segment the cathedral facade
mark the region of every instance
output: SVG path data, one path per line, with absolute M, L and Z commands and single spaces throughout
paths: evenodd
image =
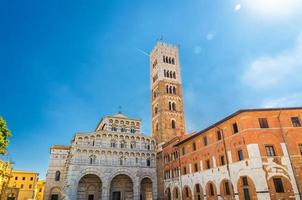
M 107 116 L 102 119 L 98 125 L 95 131 L 86 133 L 76 133 L 70 146 L 53 145 L 51 149 L 49 167 L 47 173 L 44 200 L 98 200 L 117 199 L 115 200 L 146 199 L 150 200 L 157 198 L 157 186 L 155 146 L 155 142 L 152 138 L 141 133 L 141 121 L 137 119 L 132 119 L 120 113 L 113 116 Z

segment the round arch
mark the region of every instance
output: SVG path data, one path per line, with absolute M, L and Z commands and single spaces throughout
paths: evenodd
M 132 178 L 129 175 L 122 173 L 115 175 L 110 182 L 110 199 L 133 199 L 133 187 L 134 183 Z
M 140 182 L 140 187 L 141 191 L 140 192 L 140 196 L 142 200 L 152 200 L 153 198 L 153 184 L 152 179 L 148 177 L 144 177 Z
M 256 200 L 258 199 L 254 182 L 253 181 L 249 176 L 240 176 L 237 182 L 237 187 L 239 198 L 240 200 L 251 199 Z
M 289 179 L 284 176 L 280 176 L 273 176 L 267 181 L 268 183 L 268 187 L 270 188 L 269 193 L 270 193 L 270 197 L 272 200 L 283 199 L 291 199 L 295 196 L 294 193 L 292 185 Z
M 173 200 L 177 200 L 181 199 L 180 196 L 180 190 L 178 186 L 175 186 L 173 189 L 173 194 L 172 192 L 173 196 Z
M 194 199 L 197 200 L 203 200 L 204 198 L 203 190 L 201 184 L 197 183 L 194 185 Z
M 165 189 L 164 195 L 164 199 L 167 200 L 171 200 L 172 198 L 171 199 L 172 194 L 171 196 L 171 191 L 170 187 L 169 187 Z
M 230 200 L 234 199 L 234 189 L 233 185 L 231 181 L 227 179 L 223 179 L 220 183 L 220 194 L 222 198 L 222 199 L 226 200 Z
M 213 182 L 209 181 L 206 185 L 205 189 L 206 191 L 206 199 L 209 200 L 218 200 L 217 194 L 217 190 L 215 184 Z
M 98 176 L 94 174 L 86 174 L 79 180 L 77 190 L 77 200 L 97 199 L 100 199 L 102 195 L 102 182 L 99 176 Z
M 186 200 L 192 200 L 193 198 L 192 197 L 192 193 L 190 187 L 187 185 L 185 185 L 182 192 L 184 194 L 182 196 L 184 197 L 181 199 Z

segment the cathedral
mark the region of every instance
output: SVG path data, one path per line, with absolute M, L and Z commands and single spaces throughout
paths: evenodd
M 104 117 L 99 123 L 93 132 L 75 134 L 70 146 L 54 145 L 51 147 L 49 165 L 47 173 L 44 197 L 45 200 L 123 200 L 137 199 L 146 200 L 158 199 L 158 187 L 163 187 L 163 179 L 162 172 L 158 163 L 162 163 L 161 161 L 157 162 L 157 149 L 165 142 L 184 133 L 184 121 L 182 95 L 180 72 L 178 56 L 178 47 L 161 42 L 157 42 L 156 46 L 152 51 L 150 57 L 152 105 L 152 137 L 141 134 L 141 120 L 130 118 L 121 113 L 111 116 Z
M 99 123 L 94 132 L 76 133 L 70 146 L 65 146 L 55 145 L 51 147 L 49 166 L 46 179 L 46 183 L 44 197 L 45 200 L 79 200 L 122 199 L 126 200 L 137 199 L 157 199 L 157 193 L 156 158 L 155 152 L 156 144 L 152 138 L 141 133 L 141 120 L 130 118 L 121 113 L 115 115 L 104 117 Z

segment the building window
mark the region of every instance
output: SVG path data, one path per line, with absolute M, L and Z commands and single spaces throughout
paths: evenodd
M 223 165 L 221 166 L 225 165 L 225 159 L 223 154 L 222 156 L 220 156 L 221 165 Z
M 220 130 L 216 132 L 217 138 L 218 141 L 222 139 L 222 134 Z
M 210 164 L 210 160 L 206 160 L 206 169 L 210 169 L 211 168 Z
M 192 145 L 193 149 L 193 151 L 196 151 L 196 145 L 195 141 Z
M 198 172 L 198 164 L 196 162 L 194 165 L 194 172 Z
M 238 150 L 237 152 L 238 156 L 238 159 L 239 161 L 244 160 L 243 151 L 242 150 Z
M 30 179 L 32 182 L 33 178 L 33 177 L 31 177 Z
M 187 173 L 186 167 L 183 167 L 183 172 L 185 176 Z
M 95 164 L 96 155 L 95 157 L 95 155 L 91 155 L 89 158 L 90 165 L 91 164 Z
M 32 189 L 32 184 L 30 184 L 29 187 L 29 189 Z
M 233 123 L 232 128 L 233 126 L 233 132 L 234 134 L 238 133 L 238 127 L 237 123 Z
M 278 193 L 284 193 L 284 189 L 283 184 L 281 178 L 273 178 L 274 185 L 275 187 L 275 191 Z
M 121 141 L 120 146 L 120 148 L 125 148 L 126 146 L 125 141 Z
M 269 128 L 268 122 L 266 118 L 260 118 L 258 119 L 260 127 L 261 128 Z
M 301 127 L 301 123 L 300 122 L 299 117 L 291 117 L 291 120 L 293 127 Z
M 186 197 L 189 197 L 189 191 L 187 187 L 185 189 Z
M 18 180 L 18 177 L 15 177 L 15 180 Z
M 229 182 L 225 182 L 225 193 L 226 195 L 230 195 L 230 193 Z
M 204 144 L 204 146 L 207 146 L 208 144 L 208 140 L 206 136 L 203 138 Z
M 135 133 L 136 132 L 134 128 L 131 128 L 130 131 L 131 133 Z
M 210 196 L 214 196 L 214 189 L 212 184 L 210 184 L 209 187 L 210 192 Z
M 243 186 L 248 186 L 248 181 L 247 177 L 242 177 L 242 182 Z
M 116 147 L 116 143 L 115 140 L 111 140 L 111 147 Z
M 299 144 L 299 149 L 301 156 L 302 154 L 302 144 Z
M 25 180 L 25 177 L 23 177 L 22 180 Z
M 185 147 L 182 147 L 182 155 L 185 155 L 186 154 Z
M 176 122 L 177 121 L 173 120 L 171 122 L 171 126 L 174 130 L 176 127 Z
M 276 156 L 274 148 L 272 145 L 269 145 L 265 146 L 267 156 L 272 157 L 272 156 Z
M 146 161 L 147 166 L 150 166 L 151 165 L 150 158 L 147 158 Z
M 119 164 L 122 165 L 123 165 L 123 160 L 122 156 L 119 160 Z
M 24 188 L 24 185 L 22 183 L 20 187 L 23 188 Z

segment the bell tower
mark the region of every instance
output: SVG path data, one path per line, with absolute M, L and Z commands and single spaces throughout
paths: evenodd
M 183 104 L 183 100 L 181 78 L 179 59 L 178 47 L 173 45 L 161 42 L 157 42 L 155 46 L 150 55 L 150 61 L 151 95 L 152 123 L 152 137 L 156 140 L 157 144 L 162 144 L 160 143 L 166 142 L 177 136 L 184 134 L 185 130 L 185 125 Z

